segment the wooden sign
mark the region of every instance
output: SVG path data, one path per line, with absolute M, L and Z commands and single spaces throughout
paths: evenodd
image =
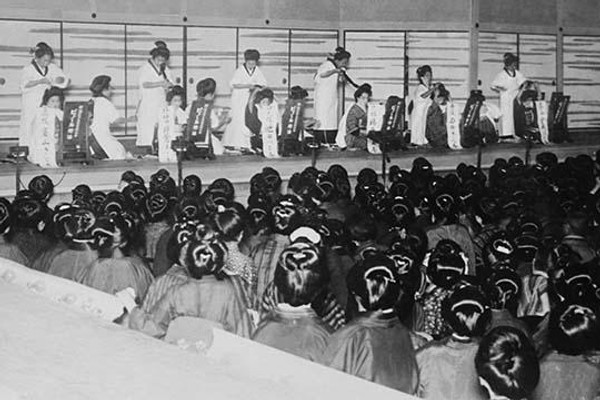
M 456 103 L 452 102 L 448 102 L 446 110 L 446 120 L 447 136 L 448 148 L 455 150 L 462 149 L 461 143 L 460 128 L 460 123 L 461 113 L 459 107 Z
M 90 141 L 90 128 L 93 116 L 93 110 L 94 104 L 91 99 L 90 101 L 66 102 L 64 108 L 63 126 L 59 136 L 57 156 L 57 163 L 62 164 L 69 162 L 91 162 Z
M 261 128 L 262 146 L 263 155 L 267 158 L 279 158 L 278 149 L 278 139 L 277 130 L 279 122 L 278 104 L 274 101 L 270 104 L 265 106 L 259 105 L 257 106 L 258 110 L 258 117 L 262 124 Z
M 211 119 L 211 114 L 212 104 L 200 99 L 193 102 L 191 107 L 185 134 L 185 138 L 197 148 L 202 149 L 206 149 L 210 148 L 211 142 L 211 133 L 210 129 Z

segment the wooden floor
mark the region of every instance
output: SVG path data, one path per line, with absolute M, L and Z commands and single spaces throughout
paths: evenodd
M 68 200 L 71 188 L 84 182 L 95 190 L 111 190 L 116 188 L 123 170 L 132 170 L 147 179 L 159 168 L 166 168 L 177 180 L 177 164 L 161 164 L 151 158 L 127 161 L 98 161 L 92 165 L 72 165 L 55 169 L 43 169 L 28 163 L 22 164 L 20 181 L 25 185 L 36 175 L 47 174 L 54 182 L 56 195 L 53 203 Z M 300 171 L 311 164 L 312 160 L 310 156 L 275 159 L 267 159 L 257 156 L 227 156 L 218 157 L 215 161 L 204 160 L 184 161 L 183 166 L 183 175 L 198 174 L 206 185 L 217 178 L 224 177 L 232 181 L 236 187 L 238 199 L 243 201 L 247 195 L 249 178 L 266 166 L 277 168 L 285 182 L 294 172 Z M 477 148 L 458 150 L 411 149 L 390 154 L 391 163 L 410 170 L 413 159 L 419 156 L 426 156 L 438 171 L 452 171 L 461 162 L 475 164 L 477 160 Z M 351 177 L 355 177 L 362 168 L 369 167 L 381 172 L 381 156 L 360 152 L 345 152 L 320 150 L 316 159 L 316 167 L 325 170 L 331 165 L 339 163 L 347 169 Z M 532 159 L 538 153 L 546 151 L 554 152 L 561 160 L 568 156 L 583 153 L 593 155 L 596 150 L 600 148 L 600 134 L 574 135 L 574 142 L 569 144 L 535 145 L 531 151 Z M 525 158 L 525 144 L 504 144 L 484 146 L 482 156 L 482 167 L 489 167 L 497 157 L 507 158 L 515 155 Z M 0 164 L 0 196 L 10 197 L 14 195 L 16 186 L 15 172 L 17 167 L 11 163 Z

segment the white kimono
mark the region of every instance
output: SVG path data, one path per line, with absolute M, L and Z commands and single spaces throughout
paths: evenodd
M 336 68 L 335 64 L 330 59 L 320 65 L 314 77 L 315 86 L 314 93 L 314 100 L 315 118 L 317 122 L 316 130 L 338 130 L 338 74 L 334 73 L 328 77 L 324 78 L 319 75 L 325 72 L 330 71 Z
M 264 106 L 257 104 L 257 115 L 262 124 L 260 133 L 262 137 L 263 147 L 263 155 L 267 158 L 279 158 L 278 149 L 278 137 L 279 125 L 281 120 L 277 102 L 274 100 L 271 104 Z
M 93 97 L 94 102 L 93 121 L 91 127 L 91 131 L 100 146 L 111 160 L 122 160 L 127 158 L 127 152 L 123 145 L 110 133 L 110 125 L 116 121 L 119 117 L 119 113 L 113 104 L 106 97 Z
M 60 68 L 52 62 L 44 72 L 33 60 L 32 62 L 25 66 L 22 71 L 20 87 L 22 94 L 21 118 L 20 122 L 19 141 L 20 146 L 31 146 L 32 138 L 32 124 L 37 110 L 40 108 L 45 90 L 53 86 L 63 89 L 67 87 L 69 82 L 68 78 Z M 39 85 L 27 88 L 25 87 L 27 83 L 41 79 L 46 76 L 52 83 L 51 85 L 47 84 Z M 58 77 L 63 79 L 62 83 L 57 82 Z
M 500 95 L 500 108 L 502 116 L 501 117 L 500 136 L 506 137 L 509 136 L 515 136 L 515 132 L 513 112 L 513 102 L 517 95 L 520 87 L 526 79 L 517 69 L 515 72 L 515 77 L 511 76 L 503 69 L 494 79 L 491 85 L 492 88 L 501 87 L 499 91 Z
M 149 60 L 138 69 L 139 101 L 137 111 L 137 135 L 136 146 L 152 146 L 155 132 L 159 119 L 160 112 L 166 105 L 166 90 L 162 87 L 148 88 L 144 88 L 143 84 L 148 82 L 153 83 L 168 81 L 172 81 L 171 76 L 170 69 L 166 67 L 163 76 L 154 64 Z
M 251 74 L 246 68 L 244 64 L 237 69 L 230 82 L 231 92 L 231 122 L 226 128 L 223 139 L 223 145 L 238 148 L 250 148 L 250 132 L 245 124 L 245 111 L 250 95 L 250 89 L 246 88 L 242 89 L 236 89 L 232 86 L 240 84 L 248 84 L 266 86 L 268 82 L 261 71 L 257 66 Z
M 44 168 L 57 168 L 56 156 L 58 137 L 60 133 L 60 122 L 63 118 L 63 111 L 60 109 L 50 108 L 47 106 L 41 106 L 36 112 L 32 125 L 32 130 L 33 134 L 31 138 L 31 142 L 29 154 L 29 161 Z
M 422 84 L 419 84 L 414 93 L 413 98 L 413 109 L 411 115 L 411 143 L 420 146 L 425 145 L 429 142 L 426 137 L 426 129 L 427 111 L 432 102 L 431 98 L 422 98 L 422 94 L 426 93 L 429 89 Z
M 158 128 L 158 160 L 162 163 L 177 163 L 177 154 L 171 147 L 172 141 L 183 134 L 182 130 L 182 126 L 187 122 L 186 112 L 179 107 L 168 105 L 161 110 Z

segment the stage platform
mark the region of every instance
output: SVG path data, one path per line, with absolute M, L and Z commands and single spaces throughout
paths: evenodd
M 25 185 L 36 175 L 47 174 L 57 185 L 52 203 L 70 200 L 70 192 L 73 187 L 83 183 L 87 184 L 94 190 L 112 190 L 117 188 L 122 172 L 131 170 L 147 179 L 160 168 L 166 168 L 177 181 L 177 164 L 161 164 L 155 159 L 137 159 L 128 161 L 97 161 L 92 165 L 71 165 L 55 169 L 43 169 L 29 163 L 22 164 L 20 181 Z M 183 161 L 183 175 L 196 174 L 201 177 L 204 186 L 218 178 L 224 177 L 233 182 L 236 188 L 237 201 L 245 202 L 248 194 L 250 177 L 266 166 L 271 166 L 277 169 L 285 182 L 295 172 L 300 171 L 311 164 L 312 160 L 310 156 L 268 159 L 258 156 L 237 156 L 225 155 L 211 161 L 207 160 Z M 460 163 L 477 164 L 477 149 L 450 150 L 420 149 L 389 153 L 391 162 L 387 165 L 397 165 L 401 168 L 410 169 L 413 159 L 419 156 L 426 156 L 434 166 L 436 171 L 445 172 L 452 171 Z M 362 168 L 371 167 L 380 173 L 382 164 L 381 156 L 368 154 L 364 152 L 330 151 L 320 149 L 316 158 L 316 167 L 325 170 L 332 164 L 341 164 L 347 169 L 351 178 L 355 177 Z M 600 148 L 600 134 L 573 134 L 573 143 L 542 145 L 534 145 L 531 151 L 532 161 L 537 153 L 547 151 L 554 152 L 561 159 L 573 155 L 585 153 L 593 156 L 594 152 Z M 524 143 L 502 143 L 484 147 L 482 154 L 482 166 L 487 169 L 497 157 L 508 158 L 515 155 L 525 158 L 526 148 Z M 16 166 L 10 163 L 0 164 L 0 196 L 11 197 L 15 195 L 16 181 L 15 176 Z

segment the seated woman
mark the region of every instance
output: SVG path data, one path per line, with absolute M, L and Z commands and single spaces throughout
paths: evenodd
M 153 279 L 151 272 L 144 264 L 128 255 L 128 248 L 132 241 L 132 230 L 128 227 L 127 222 L 122 216 L 116 215 L 112 217 L 102 216 L 98 218 L 92 231 L 93 240 L 92 246 L 98 253 L 99 258 L 77 276 L 76 281 L 93 288 L 112 294 L 119 292 L 129 287 L 133 288 L 137 297 L 143 299 Z
M 223 269 L 227 251 L 223 242 L 216 238 L 198 240 L 194 240 L 184 245 L 181 251 L 181 262 L 188 269 L 191 279 L 182 285 L 175 286 L 165 293 L 151 310 L 147 312 L 137 307 L 131 311 L 128 323 L 130 328 L 138 330 L 157 338 L 164 338 L 170 323 L 177 317 L 184 316 L 203 318 L 221 325 L 225 330 L 243 337 L 250 337 L 251 331 L 251 323 L 244 297 L 232 280 L 236 277 L 229 277 Z
M 315 311 L 311 308 L 311 304 L 318 294 L 324 290 L 327 282 L 327 271 L 323 263 L 321 252 L 318 247 L 305 237 L 298 237 L 284 250 L 279 259 L 275 272 L 274 280 L 280 302 L 261 322 L 253 336 L 253 340 L 309 360 L 322 363 L 323 356 L 331 330 L 317 315 Z M 320 235 L 310 228 L 303 228 L 315 236 Z
M 274 143 L 268 143 L 268 145 L 275 144 L 275 151 L 277 151 L 277 128 L 280 120 L 273 92 L 270 88 L 255 87 L 249 98 L 245 113 L 245 122 L 246 126 L 250 131 L 252 135 L 250 139 L 251 145 L 251 149 L 258 154 L 265 154 L 265 144 L 263 141 L 263 133 L 273 131 L 275 132 Z
M 448 146 L 447 122 L 446 105 L 450 100 L 450 94 L 443 84 L 438 83 L 435 87 L 432 97 L 433 101 L 427 110 L 425 135 L 430 145 L 435 148 L 447 148 Z
M 419 397 L 429 399 L 441 399 L 482 400 L 486 398 L 485 393 L 480 387 L 474 361 L 478 346 L 477 338 L 483 335 L 489 319 L 489 308 L 486 300 L 479 288 L 461 283 L 443 303 L 443 314 L 452 331 L 451 336 L 439 341 L 433 342 L 418 351 L 416 356 L 419 369 Z
M 600 388 L 600 365 L 590 357 L 598 348 L 598 340 L 600 333 L 600 324 L 597 306 L 581 305 L 566 302 L 558 305 L 551 311 L 549 325 L 549 338 L 553 351 L 542 358 L 540 368 L 540 382 L 530 399 L 588 399 L 597 398 Z
M 367 111 L 368 103 L 372 95 L 372 87 L 368 84 L 363 84 L 355 91 L 354 96 L 355 102 L 350 108 L 345 116 L 345 121 L 341 122 L 345 124 L 345 140 L 348 150 L 367 150 L 367 134 L 366 130 L 367 124 Z
M 416 393 L 418 386 L 418 370 L 409 330 L 403 326 L 396 315 L 394 308 L 400 292 L 400 280 L 393 261 L 381 253 L 376 253 L 353 267 L 347 276 L 348 290 L 358 304 L 359 314 L 344 327 L 337 331 L 330 339 L 325 355 L 325 363 L 337 369 L 367 380 L 410 394 Z
M 514 114 L 513 114 L 515 130 L 515 134 L 522 139 L 537 141 L 537 142 L 541 141 L 537 118 L 537 112 L 535 103 L 538 99 L 538 95 L 539 91 L 536 83 L 528 80 L 522 84 L 516 97 L 513 104 Z
M 45 168 L 57 168 L 56 156 L 58 137 L 61 133 L 60 131 L 63 114 L 62 108 L 64 100 L 64 95 L 62 89 L 55 87 L 51 87 L 44 92 L 42 101 L 42 105 L 37 111 L 34 118 L 32 128 L 33 132 L 32 141 L 30 148 L 29 160 L 33 163 Z
M 520 400 L 528 398 L 538 384 L 540 373 L 540 366 L 533 346 L 527 338 L 520 330 L 505 325 L 494 329 L 482 339 L 475 357 L 475 366 L 481 385 L 488 391 L 490 400 Z M 564 398 L 572 398 L 568 396 Z
M 107 158 L 113 160 L 120 160 L 132 158 L 131 154 L 127 152 L 124 146 L 111 134 L 110 125 L 118 122 L 121 118 L 116 108 L 110 100 L 112 94 L 111 77 L 106 75 L 101 75 L 95 77 L 90 86 L 90 90 L 92 93 L 92 100 L 94 104 L 93 111 L 93 121 L 91 125 L 91 130 L 93 138 L 92 143 L 92 149 L 96 158 Z

